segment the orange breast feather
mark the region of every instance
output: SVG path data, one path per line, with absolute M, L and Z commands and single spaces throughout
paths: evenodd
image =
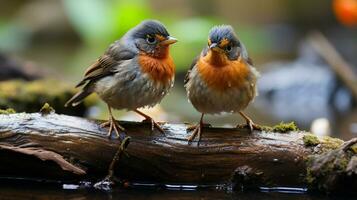
M 148 55 L 142 54 L 140 55 L 139 56 L 139 63 L 143 72 L 149 74 L 152 79 L 156 82 L 159 82 L 163 84 L 167 84 L 170 82 L 173 77 L 175 73 L 175 66 L 173 60 L 170 55 L 163 57 L 165 58 L 159 58 Z
M 222 55 L 221 59 L 218 64 L 216 59 L 212 60 L 212 57 L 209 52 L 208 55 L 199 59 L 197 65 L 199 73 L 206 84 L 211 88 L 215 89 L 215 90 L 224 92 L 228 89 L 233 88 L 240 88 L 244 86 L 247 80 L 246 78 L 249 74 L 249 68 L 245 62 L 240 59 L 233 61 L 231 61 L 223 57 L 226 55 Z

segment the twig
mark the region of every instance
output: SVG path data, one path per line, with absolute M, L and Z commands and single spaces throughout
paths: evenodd
M 336 74 L 338 77 L 352 93 L 353 97 L 357 102 L 357 77 L 352 68 L 341 56 L 334 47 L 321 32 L 314 32 L 309 36 L 309 40 L 311 44 L 316 51 L 329 65 Z

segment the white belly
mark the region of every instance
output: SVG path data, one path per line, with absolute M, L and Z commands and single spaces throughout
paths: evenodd
M 105 77 L 98 81 L 96 84 L 95 90 L 102 99 L 114 109 L 124 109 L 133 110 L 142 107 L 151 107 L 155 105 L 161 101 L 164 96 L 168 93 L 170 89 L 173 85 L 173 78 L 169 84 L 163 84 L 159 82 L 155 82 L 150 78 L 148 74 L 143 73 L 138 65 L 132 63 L 138 63 L 130 59 L 130 61 L 124 61 L 129 63 L 124 63 L 121 65 L 126 65 L 126 67 L 122 67 L 118 66 L 117 71 L 114 76 Z

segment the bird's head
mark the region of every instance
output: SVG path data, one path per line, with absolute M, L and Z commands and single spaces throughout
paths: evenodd
M 213 62 L 217 64 L 225 64 L 230 61 L 237 60 L 241 55 L 246 54 L 247 54 L 245 49 L 243 45 L 241 44 L 232 27 L 228 25 L 219 25 L 221 26 L 216 26 L 211 29 L 209 34 L 208 43 L 208 47 L 207 54 L 211 60 Z
M 134 42 L 136 47 L 142 52 L 153 57 L 160 58 L 166 58 L 169 54 L 169 46 L 177 42 L 177 38 L 171 37 L 164 25 L 160 22 L 156 20 L 145 20 L 139 24 L 130 31 L 130 35 Z

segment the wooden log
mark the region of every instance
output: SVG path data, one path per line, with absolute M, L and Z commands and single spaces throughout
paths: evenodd
M 186 139 L 190 133 L 186 132 L 187 124 L 177 124 L 161 123 L 166 135 L 155 132 L 151 133 L 150 124 L 135 122 L 120 122 L 126 129 L 128 134 L 131 138 L 123 156 L 118 162 L 114 170 L 115 175 L 124 180 L 131 182 L 137 182 L 175 184 L 218 184 L 231 183 L 235 188 L 248 187 L 274 187 L 278 186 L 291 187 L 308 187 L 310 183 L 317 184 L 313 173 L 316 169 L 310 170 L 313 159 L 310 155 L 319 155 L 341 147 L 342 142 L 337 139 L 318 138 L 313 135 L 303 132 L 295 131 L 284 133 L 261 131 L 250 133 L 246 129 L 224 128 L 204 128 L 202 139 L 199 146 L 194 142 L 189 144 Z M 18 114 L 0 115 L 0 177 L 30 179 L 50 180 L 66 182 L 81 181 L 97 181 L 107 175 L 108 167 L 120 144 L 119 140 L 106 138 L 107 129 L 101 128 L 98 121 L 63 115 L 34 113 L 32 114 L 20 113 Z M 352 147 L 346 157 L 347 164 L 355 158 Z M 352 173 L 348 177 L 356 177 L 356 166 L 352 166 Z

